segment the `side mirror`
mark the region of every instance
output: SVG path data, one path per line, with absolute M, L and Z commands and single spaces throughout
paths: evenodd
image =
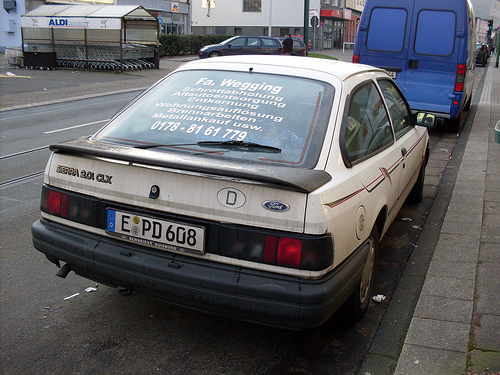
M 428 113 L 423 112 L 419 112 L 413 115 L 413 121 L 415 125 L 421 126 L 429 128 L 433 128 L 437 125 L 437 120 L 436 116 Z

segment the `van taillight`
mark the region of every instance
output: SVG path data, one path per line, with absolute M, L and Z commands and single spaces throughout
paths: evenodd
M 59 217 L 80 223 L 96 227 L 98 226 L 98 209 L 99 201 L 95 198 L 80 194 L 73 193 L 65 190 L 53 188 L 46 185 L 42 186 L 41 206 L 41 211 Z
M 361 56 L 357 55 L 354 54 L 352 58 L 352 63 L 359 63 L 360 57 Z
M 467 66 L 464 64 L 458 64 L 456 74 L 455 86 L 454 91 L 461 92 L 463 92 L 466 73 L 467 71 Z

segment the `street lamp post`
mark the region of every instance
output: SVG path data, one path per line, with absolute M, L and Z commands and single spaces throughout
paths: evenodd
M 308 55 L 308 43 L 309 37 L 308 39 L 309 29 L 309 15 L 310 1 L 308 0 L 304 0 L 304 42 L 305 46 L 306 56 Z
M 272 36 L 272 6 L 273 0 L 270 0 L 270 4 L 269 17 L 269 23 L 268 32 L 268 36 Z

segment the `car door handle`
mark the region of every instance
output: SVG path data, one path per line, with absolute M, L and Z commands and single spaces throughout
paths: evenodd
M 417 60 L 411 60 L 410 58 L 409 63 L 409 69 L 414 69 L 414 70 L 418 69 L 419 61 Z
M 402 156 L 406 156 L 407 152 L 407 149 L 406 148 L 402 148 L 401 150 Z

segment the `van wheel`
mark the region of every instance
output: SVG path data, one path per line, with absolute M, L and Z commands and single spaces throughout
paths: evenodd
M 420 169 L 419 174 L 417 180 L 414 185 L 408 196 L 408 201 L 412 203 L 419 203 L 422 201 L 423 197 L 424 188 L 425 170 L 425 164 L 423 164 Z
M 352 294 L 346 301 L 344 305 L 345 312 L 350 319 L 355 320 L 361 319 L 365 314 L 368 308 L 372 291 L 374 276 L 375 261 L 377 256 L 379 237 L 378 229 L 375 225 L 371 232 L 369 239 L 370 244 L 368 254 L 365 263 L 364 262 L 362 273 L 360 279 L 356 288 Z
M 472 97 L 469 97 L 469 98 L 464 108 L 464 111 L 470 111 L 471 107 Z
M 459 133 L 461 129 L 461 121 L 462 113 L 461 111 L 457 119 L 450 119 L 449 118 L 447 127 L 449 132 L 455 133 Z

